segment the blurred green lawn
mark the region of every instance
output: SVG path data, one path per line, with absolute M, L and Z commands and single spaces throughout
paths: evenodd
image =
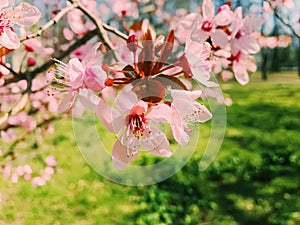
M 94 172 L 86 163 L 77 149 L 72 131 L 72 125 L 70 120 L 63 120 L 55 123 L 56 132 L 46 137 L 43 145 L 32 151 L 40 152 L 44 155 L 54 154 L 58 161 L 58 167 L 55 174 L 45 187 L 32 187 L 30 182 L 21 181 L 17 184 L 1 181 L 0 186 L 0 224 L 30 225 L 41 224 L 70 225 L 126 224 L 149 225 L 176 224 L 181 225 L 210 224 L 223 225 L 236 224 L 247 225 L 254 224 L 263 225 L 267 224 L 294 225 L 300 224 L 300 181 L 299 177 L 300 167 L 300 80 L 295 73 L 285 73 L 269 75 L 269 80 L 265 82 L 260 81 L 258 74 L 254 74 L 249 85 L 243 87 L 235 82 L 222 84 L 224 92 L 230 95 L 233 100 L 233 105 L 227 109 L 228 116 L 226 136 L 221 149 L 215 161 L 205 172 L 198 172 L 198 164 L 201 153 L 196 153 L 186 166 L 178 173 L 170 179 L 155 185 L 142 187 L 129 187 L 110 182 Z M 201 130 L 207 140 L 209 133 L 209 124 L 205 124 Z M 203 151 L 206 141 L 199 144 L 199 152 Z M 39 157 L 34 157 L 33 162 L 39 166 Z

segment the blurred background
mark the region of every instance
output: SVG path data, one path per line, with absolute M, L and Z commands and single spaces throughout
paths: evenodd
M 28 157 L 18 159 L 20 164 L 30 162 L 33 168 L 39 168 L 43 160 L 38 156 L 54 155 L 57 161 L 57 165 L 55 173 L 45 186 L 33 187 L 30 182 L 20 181 L 17 184 L 0 180 L 0 225 L 38 225 L 42 224 L 63 225 L 133 224 L 142 225 L 254 225 L 300 225 L 300 219 L 300 138 L 300 78 L 300 38 L 296 35 L 299 30 L 300 1 L 296 0 L 293 9 L 284 9 L 280 12 L 289 22 L 291 26 L 287 26 L 274 14 L 269 15 L 262 29 L 262 35 L 271 37 L 284 36 L 289 44 L 285 46 L 277 47 L 269 43 L 269 46 L 263 47 L 257 57 L 258 71 L 252 74 L 249 85 L 242 86 L 235 81 L 223 82 L 222 89 L 232 100 L 232 105 L 227 108 L 227 129 L 224 141 L 216 160 L 204 171 L 199 171 L 198 163 L 209 139 L 210 131 L 210 123 L 201 124 L 201 139 L 196 152 L 184 168 L 171 178 L 155 185 L 136 187 L 124 186 L 109 181 L 96 173 L 84 160 L 77 148 L 70 119 L 63 119 L 53 123 L 56 132 L 47 136 L 38 144 L 34 144 L 29 140 L 24 144 L 18 146 L 17 151 L 27 153 Z M 198 10 L 201 1 L 193 1 L 167 0 L 165 6 L 166 11 L 176 14 L 176 10 L 183 7 L 191 11 Z M 242 6 L 245 12 L 256 12 L 262 4 L 261 0 L 247 1 L 232 0 L 232 7 Z M 54 8 L 48 8 L 39 1 L 31 1 L 45 12 L 45 22 Z M 158 33 L 167 31 L 165 26 L 150 14 L 144 14 L 151 21 L 157 23 Z M 140 155 L 139 164 L 147 164 L 147 158 Z M 214 0 L 217 6 L 226 2 Z M 52 2 L 59 7 L 65 3 Z M 108 6 L 109 2 L 97 1 Z

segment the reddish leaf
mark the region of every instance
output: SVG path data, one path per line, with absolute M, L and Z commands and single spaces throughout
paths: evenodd
M 143 20 L 140 21 L 133 23 L 134 24 L 130 26 L 130 29 L 135 31 L 136 32 L 143 30 L 142 29 Z
M 153 47 L 154 47 L 153 44 L 151 31 L 148 28 L 147 32 L 142 35 L 142 40 L 143 50 L 140 54 L 143 52 L 143 62 L 141 70 L 144 74 L 146 76 L 150 76 L 153 65 L 154 54 Z
M 174 44 L 175 35 L 174 34 L 174 30 L 171 30 L 167 37 L 166 36 L 166 40 L 163 45 L 161 51 L 160 57 L 158 61 L 155 65 L 153 69 L 153 74 L 157 74 L 162 67 L 165 63 L 169 57 L 172 52 Z
M 152 35 L 150 29 L 148 28 L 146 32 L 142 35 L 141 39 L 143 40 L 141 41 L 146 41 L 151 40 L 152 42 L 153 38 L 152 40 Z
M 165 96 L 166 95 L 166 91 L 165 87 L 161 84 L 161 82 L 151 79 L 145 78 L 146 79 L 142 79 L 136 82 L 132 89 L 132 91 L 136 93 L 139 99 L 140 99 L 147 102 L 156 103 L 160 102 Z
M 134 68 L 130 65 L 126 65 L 122 70 L 125 76 L 129 78 L 135 78 L 135 73 Z
M 153 80 L 158 81 L 166 88 L 171 87 L 173 89 L 180 89 L 187 90 L 186 86 L 181 82 L 178 78 L 161 74 L 163 75 L 159 75 L 154 78 L 153 79 Z
M 145 51 L 146 50 L 142 49 L 138 56 L 138 68 L 140 72 L 144 71 L 144 63 L 145 55 Z
M 192 77 L 193 75 L 191 70 L 190 65 L 187 58 L 186 57 L 185 53 L 183 54 L 177 59 L 176 66 L 178 66 L 182 68 L 183 69 L 182 73 L 183 72 L 185 77 L 188 78 Z
M 0 50 L 0 64 L 2 61 L 2 57 L 8 54 L 13 51 L 15 51 L 13 49 L 9 49 L 5 47 L 1 47 Z
M 228 5 L 231 9 L 232 4 L 231 1 L 228 1 L 224 3 L 224 5 Z

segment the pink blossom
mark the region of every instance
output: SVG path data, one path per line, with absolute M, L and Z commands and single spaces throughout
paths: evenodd
M 54 173 L 54 171 L 53 167 L 50 167 L 48 165 L 45 169 L 40 171 L 40 174 L 43 180 L 44 179 L 46 181 L 51 179 L 51 177 Z
M 28 165 L 24 165 L 23 170 L 24 168 L 24 173 L 27 174 L 32 174 L 32 170 L 30 166 Z
M 31 179 L 31 174 L 24 174 L 24 180 L 28 181 L 29 180 Z
M 15 173 L 13 173 L 11 177 L 12 184 L 13 183 L 17 183 L 18 181 L 18 175 Z
M 171 121 L 171 126 L 174 138 L 181 145 L 185 145 L 189 142 L 189 138 L 188 134 L 191 130 L 188 126 L 189 124 L 193 124 L 201 122 L 205 122 L 211 119 L 212 115 L 209 111 L 204 105 L 197 102 L 196 99 L 202 95 L 202 91 L 192 91 L 176 90 L 172 90 L 171 95 L 173 99 L 171 106 L 172 112 L 173 110 Z
M 238 60 L 233 61 L 232 70 L 233 68 L 234 75 L 236 79 L 240 84 L 244 85 L 248 83 L 249 82 L 249 78 L 248 71 L 255 72 L 257 68 L 255 62 L 254 64 L 254 60 L 248 57 L 245 54 L 241 53 Z
M 11 171 L 11 167 L 6 165 L 5 164 L 3 168 L 2 166 L 2 176 L 4 180 L 6 180 L 10 177 Z
M 0 132 L 3 142 L 10 142 L 16 139 L 16 134 L 14 130 L 13 129 L 9 129 L 6 131 L 1 131 L 1 134 Z
M 230 24 L 232 16 L 232 13 L 229 7 L 224 6 L 220 8 L 216 17 L 215 16 L 214 3 L 210 0 L 204 0 L 202 6 L 202 11 L 203 17 L 200 21 L 196 21 L 194 28 L 192 29 L 191 38 L 194 41 L 202 42 L 206 40 L 210 35 L 213 46 L 216 47 L 224 48 L 229 41 L 228 36 L 223 30 L 218 28 L 218 26 L 226 26 Z
M 14 125 L 18 125 L 22 127 L 28 129 L 26 130 L 30 132 L 32 131 L 36 128 L 37 122 L 32 116 L 30 116 L 24 112 L 21 112 L 16 115 L 12 116 L 9 117 L 8 122 L 9 124 Z
M 209 59 L 211 52 L 211 46 L 206 42 L 202 42 L 200 43 L 187 38 L 185 50 L 186 56 L 187 59 L 194 79 L 195 79 L 204 85 L 208 87 L 218 86 L 217 85 L 217 84 L 209 80 L 211 75 L 210 76 L 211 69 L 213 64 L 212 63 Z
M 42 177 L 34 177 L 32 180 L 32 185 L 35 186 L 43 186 L 47 183 L 46 182 Z
M 44 43 L 39 39 L 35 38 L 36 39 L 31 39 L 24 41 L 25 47 L 27 48 L 31 48 L 32 50 L 33 51 L 37 53 L 42 57 L 45 58 L 48 56 L 53 54 L 54 53 L 54 49 L 50 47 L 45 47 Z
M 136 3 L 130 0 L 113 0 L 115 1 L 111 1 L 113 11 L 120 17 L 125 16 L 130 16 L 134 18 L 138 18 L 139 17 L 139 13 L 138 8 Z
M 119 169 L 124 169 L 128 163 L 134 159 L 142 146 L 153 154 L 165 157 L 170 157 L 171 153 L 169 150 L 169 143 L 165 136 L 155 125 L 157 120 L 164 119 L 156 112 L 158 109 L 155 105 L 149 108 L 146 102 L 139 100 L 135 94 L 130 89 L 122 92 L 116 100 L 117 109 L 116 110 L 118 116 L 115 114 L 108 115 L 103 113 L 111 111 L 113 110 L 108 110 L 109 106 L 105 107 L 108 109 L 103 112 L 103 103 L 100 103 L 96 110 L 97 116 L 104 125 L 108 125 L 108 129 L 113 130 L 115 134 L 119 136 L 112 150 L 112 155 L 115 167 Z
M 24 169 L 24 167 L 22 166 L 18 166 L 16 169 L 15 173 L 19 176 L 23 176 L 25 172 Z
M 48 156 L 46 159 L 46 163 L 48 167 L 56 167 L 57 163 L 55 157 L 51 155 L 52 156 Z
M 93 106 L 97 98 L 97 96 L 91 92 L 94 91 L 101 91 L 105 86 L 105 81 L 107 77 L 106 73 L 102 68 L 101 64 L 97 63 L 97 59 L 101 61 L 101 56 L 97 51 L 99 44 L 96 44 L 91 50 L 81 61 L 77 58 L 73 58 L 66 64 L 58 62 L 58 71 L 59 78 L 53 78 L 65 87 L 58 90 L 67 94 L 65 98 L 61 101 L 58 107 L 58 112 L 64 112 L 68 110 L 72 107 L 74 102 L 76 98 L 83 98 L 81 102 L 84 106 L 88 99 L 89 100 L 88 104 Z M 100 58 L 97 57 L 100 56 Z
M 78 9 L 75 9 L 68 13 L 68 22 L 71 28 L 71 30 L 79 36 L 82 36 L 89 31 L 95 29 L 95 25 L 89 20 L 85 18 L 83 13 L 82 11 Z M 97 10 L 97 5 L 96 1 L 86 0 L 81 0 L 82 4 L 87 8 L 92 15 L 98 17 L 99 15 L 98 11 Z M 68 4 L 69 6 L 69 1 Z
M 19 39 L 17 35 L 13 30 L 12 25 L 16 24 L 22 26 L 29 26 L 33 25 L 38 21 L 41 16 L 41 14 L 37 8 L 25 2 L 21 2 L 16 8 L 8 7 L 10 2 L 6 1 L 2 2 L 0 8 L 0 45 L 1 45 L 9 49 L 15 49 L 19 47 L 20 43 Z
M 233 77 L 233 73 L 231 71 L 225 70 L 221 72 L 221 76 L 223 81 L 227 81 L 232 79 Z
M 238 7 L 234 12 L 232 25 L 231 42 L 231 51 L 234 55 L 241 51 L 246 54 L 255 54 L 260 50 L 260 46 L 255 38 L 252 34 L 254 32 L 260 29 L 260 27 L 263 22 L 262 18 L 256 15 L 250 15 L 246 16 L 243 20 L 242 15 L 242 8 Z

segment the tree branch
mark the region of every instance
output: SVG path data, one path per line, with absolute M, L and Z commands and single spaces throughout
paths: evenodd
M 32 71 L 19 74 L 10 79 L 5 80 L 4 86 L 11 83 L 18 82 L 18 81 L 26 79 L 26 76 L 29 75 L 33 78 L 32 79 L 40 73 L 44 72 L 45 71 L 51 66 L 55 64 L 54 60 L 50 60 L 46 62 L 46 63 Z M 84 44 L 91 39 L 97 34 L 96 30 L 93 30 L 88 33 L 83 37 L 77 41 L 67 49 L 67 50 L 56 56 L 53 57 L 57 59 L 60 60 L 64 58 L 70 54 L 73 51 Z
M 36 33 L 33 33 L 22 38 L 19 40 L 22 42 L 26 40 L 34 38 L 42 35 L 43 31 L 44 32 L 52 26 L 56 24 L 63 16 L 75 8 L 75 6 L 74 5 L 70 5 L 60 11 L 56 16 L 47 23 L 41 27 L 39 29 Z
M 268 0 L 267 1 L 268 3 L 273 10 L 276 17 L 285 25 L 290 28 L 293 34 L 294 35 L 298 37 L 299 39 L 300 37 L 300 32 L 296 31 L 294 27 L 292 26 L 287 18 L 283 17 L 283 15 L 281 15 L 280 11 L 279 13 L 277 6 L 276 8 L 272 7 L 272 5 L 270 1 Z
M 103 24 L 100 18 L 97 18 L 90 13 L 88 9 L 84 6 L 77 0 L 67 0 L 71 3 L 77 8 L 83 12 L 96 26 L 97 28 L 97 33 L 100 39 L 103 43 L 108 49 L 113 51 L 113 55 L 116 61 L 121 61 L 121 60 L 120 56 L 116 53 L 115 48 L 111 42 L 107 34 L 105 28 L 104 30 Z
M 24 137 L 28 135 L 28 133 L 26 132 L 22 135 L 16 140 L 11 144 L 7 152 L 3 153 L 3 155 L 1 155 L 2 161 L 7 157 L 14 154 L 14 150 L 17 145 L 24 139 Z M 60 119 L 60 117 L 53 117 L 49 119 L 41 122 L 36 126 L 37 128 L 42 127 L 48 124 L 53 121 Z

